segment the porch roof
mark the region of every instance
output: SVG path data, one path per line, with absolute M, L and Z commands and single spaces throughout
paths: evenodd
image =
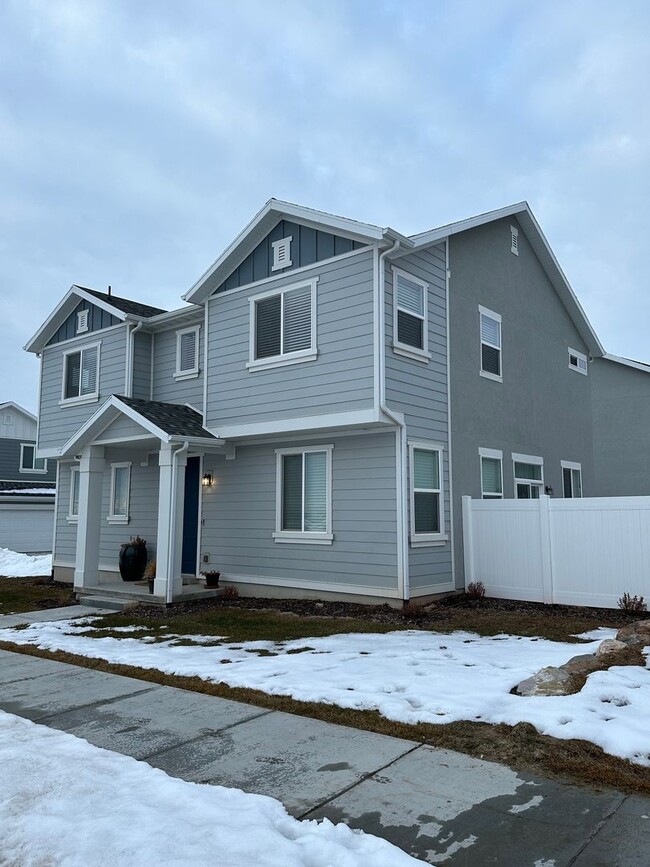
M 203 415 L 190 406 L 128 397 L 120 395 L 115 395 L 116 399 L 125 404 L 166 433 L 171 436 L 204 437 L 210 439 L 217 439 L 203 427 Z

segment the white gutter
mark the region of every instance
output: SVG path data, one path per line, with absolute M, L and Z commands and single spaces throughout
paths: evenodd
M 178 514 L 177 502 L 178 496 L 178 455 L 187 453 L 190 443 L 186 440 L 179 449 L 175 450 L 172 459 L 172 488 L 170 501 L 171 515 L 171 519 L 170 523 L 172 544 L 173 562 L 172 566 L 175 568 L 175 564 L 177 560 L 176 553 L 176 542 L 179 536 L 176 525 Z M 167 604 L 171 604 L 173 599 L 173 587 L 175 575 L 171 574 L 166 587 L 166 600 Z
M 450 342 L 451 338 L 450 321 L 450 299 L 449 294 L 451 273 L 450 268 L 450 245 L 448 236 L 445 241 L 445 258 L 446 262 L 445 275 L 446 330 L 446 360 L 447 370 L 446 374 L 447 394 L 447 443 L 448 465 L 449 513 L 449 528 L 451 555 L 451 566 L 452 582 L 455 590 L 456 586 L 454 518 L 452 459 L 452 426 L 451 403 L 452 398 L 451 389 L 451 351 Z
M 396 424 L 396 489 L 397 525 L 397 565 L 398 593 L 404 601 L 408 601 L 410 594 L 409 578 L 407 510 L 406 493 L 407 465 L 407 451 L 406 428 L 403 414 L 394 412 L 386 405 L 385 392 L 385 337 L 384 330 L 385 288 L 384 267 L 386 258 L 397 251 L 402 243 L 398 237 L 391 247 L 383 251 L 375 260 L 376 270 L 375 276 L 376 306 L 378 314 L 375 318 L 376 331 L 375 336 L 375 344 L 377 349 L 378 375 L 376 383 L 379 411 Z
M 127 355 L 126 362 L 125 385 L 125 397 L 132 397 L 133 385 L 134 350 L 134 336 L 143 326 L 143 321 L 139 321 L 133 328 L 129 329 L 127 337 Z

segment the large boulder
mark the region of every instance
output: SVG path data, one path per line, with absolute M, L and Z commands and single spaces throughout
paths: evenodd
M 594 654 L 581 654 L 573 657 L 561 666 L 561 669 L 573 676 L 587 675 L 592 672 L 601 668 L 601 662 L 596 658 Z
M 614 639 L 604 639 L 596 650 L 596 657 L 605 657 L 610 656 L 626 649 L 629 645 L 622 641 Z
M 521 682 L 516 689 L 516 693 L 521 696 L 542 696 L 565 695 L 569 694 L 571 677 L 569 673 L 560 668 L 550 666 L 542 669 L 532 676 Z

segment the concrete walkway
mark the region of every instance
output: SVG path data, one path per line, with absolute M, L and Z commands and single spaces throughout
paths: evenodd
M 0 709 L 86 739 L 90 743 L 143 760 L 177 777 L 191 781 L 232 786 L 278 798 L 298 818 L 330 818 L 384 837 L 427 863 L 451 865 L 507 865 L 513 867 L 646 867 L 650 850 L 650 799 L 563 785 L 459 754 L 411 742 L 120 676 L 20 654 L 0 651 Z

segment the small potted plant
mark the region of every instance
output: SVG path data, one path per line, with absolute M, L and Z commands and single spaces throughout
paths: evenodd
M 130 582 L 142 580 L 147 563 L 147 556 L 146 541 L 138 536 L 136 536 L 121 545 L 119 556 L 119 568 L 122 579 Z
M 147 563 L 144 574 L 144 578 L 148 581 L 149 593 L 153 594 L 154 590 L 154 585 L 156 574 L 156 559 L 152 559 Z
M 216 589 L 219 585 L 220 571 L 209 570 L 202 573 L 205 578 L 206 588 L 212 589 Z

